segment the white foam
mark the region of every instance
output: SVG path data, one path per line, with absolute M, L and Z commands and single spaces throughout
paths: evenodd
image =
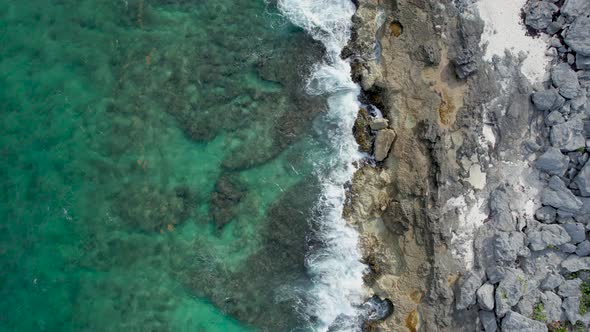
M 481 43 L 483 47 L 487 43 L 484 59 L 489 61 L 496 55 L 502 57 L 505 55 L 505 50 L 511 51 L 515 56 L 522 52 L 527 55 L 522 66 L 522 73 L 533 83 L 539 82 L 545 79 L 546 72 L 545 68 L 549 62 L 550 58 L 546 54 L 547 45 L 544 37 L 534 38 L 526 35 L 526 29 L 524 25 L 521 21 L 521 10 L 525 4 L 526 0 L 479 0 L 476 4 L 476 8 L 485 25 Z
M 346 223 L 342 216 L 345 199 L 345 183 L 351 180 L 355 170 L 353 162 L 361 158 L 352 130 L 359 107 L 358 96 L 360 92 L 359 86 L 352 82 L 350 64 L 340 58 L 341 51 L 350 37 L 351 29 L 351 18 L 355 10 L 353 3 L 349 0 L 278 0 L 278 9 L 294 23 L 303 28 L 314 38 L 323 43 L 326 48 L 326 57 L 322 63 L 316 64 L 314 72 L 307 82 L 307 93 L 314 95 L 328 95 L 329 112 L 326 120 L 331 124 L 322 130 L 322 134 L 330 138 L 337 156 L 329 161 L 331 169 L 328 175 L 321 179 L 323 184 L 323 194 L 316 207 L 321 215 L 317 221 L 320 228 L 320 235 L 325 247 L 308 255 L 306 263 L 314 284 L 309 296 L 311 305 L 305 309 L 309 316 L 314 317 L 319 321 L 313 325 L 316 331 L 326 331 L 336 318 L 345 316 L 354 317 L 358 315 L 358 305 L 362 303 L 366 296 L 362 277 L 367 267 L 361 263 L 358 233 Z

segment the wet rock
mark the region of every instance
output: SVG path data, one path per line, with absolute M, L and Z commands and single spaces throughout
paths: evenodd
M 562 275 L 555 273 L 551 273 L 546 276 L 546 277 L 541 284 L 540 288 L 543 290 L 551 290 L 551 291 L 560 286 L 565 280 L 565 279 Z
M 500 282 L 496 289 L 495 296 L 495 312 L 498 317 L 503 317 L 514 306 L 518 303 L 524 294 L 524 289 L 528 282 L 522 271 L 518 270 L 511 270 L 513 269 L 507 271 L 505 278 Z
M 525 239 L 523 234 L 519 232 L 500 232 L 496 237 L 494 245 L 494 252 L 496 260 L 503 262 L 512 262 L 516 260 L 518 256 L 528 256 L 530 253 L 528 249 L 524 246 Z
M 458 294 L 456 300 L 456 309 L 461 310 L 468 308 L 476 303 L 476 293 L 478 289 L 479 289 L 483 282 L 483 278 L 482 274 L 478 271 L 470 271 L 465 275 L 463 276 L 462 281 L 458 290 Z
M 563 116 L 559 111 L 555 110 L 550 113 L 545 119 L 545 124 L 549 127 L 553 126 L 557 124 L 565 123 L 566 122 Z
M 562 299 L 556 294 L 550 291 L 545 291 L 541 297 L 541 301 L 543 305 L 545 317 L 546 317 L 546 322 L 560 321 L 563 320 L 562 303 Z
M 578 244 L 578 245 L 575 252 L 576 254 L 577 255 L 582 257 L 590 255 L 590 241 L 586 240 L 582 242 Z
M 481 309 L 490 311 L 494 309 L 494 287 L 492 284 L 486 283 L 478 289 L 476 294 L 477 296 L 477 302 L 479 305 Z
M 543 111 L 547 111 L 552 109 L 557 99 L 558 94 L 557 90 L 553 89 L 547 89 L 549 90 L 544 90 L 536 92 L 532 96 L 532 100 L 534 105 L 537 110 Z
M 363 316 L 365 320 L 372 321 L 380 321 L 384 320 L 388 317 L 393 314 L 394 306 L 391 300 L 387 299 L 381 299 L 378 295 L 373 295 L 368 301 L 363 304 Z
M 379 130 L 387 128 L 388 126 L 389 121 L 387 119 L 383 118 L 376 118 L 371 121 L 370 126 L 372 130 Z
M 582 202 L 567 188 L 562 180 L 558 176 L 554 176 L 550 179 L 548 187 L 542 190 L 541 197 L 541 201 L 543 205 L 548 205 L 561 210 L 568 212 L 574 213 L 578 211 L 582 206 Z
M 552 21 L 554 13 L 558 11 L 558 7 L 554 4 L 549 2 L 543 1 L 537 1 L 533 2 L 529 2 L 529 4 L 525 10 L 525 24 L 530 27 L 536 30 L 542 30 L 547 28 Z
M 353 128 L 353 134 L 359 146 L 359 150 L 366 153 L 370 154 L 372 150 L 372 136 L 370 130 L 370 117 L 368 111 L 362 107 L 358 112 Z
M 537 332 L 548 331 L 547 327 L 544 323 L 530 319 L 522 315 L 512 311 L 508 311 L 506 315 L 502 322 L 501 326 L 503 332 Z
M 570 27 L 565 38 L 565 41 L 568 46 L 572 48 L 575 52 L 584 56 L 590 56 L 590 18 L 584 15 L 578 17 Z
M 498 328 L 498 327 L 495 314 L 493 312 L 481 310 L 479 313 L 479 315 L 483 328 L 485 332 L 496 332 Z
M 550 140 L 553 146 L 565 151 L 574 151 L 584 147 L 585 145 L 585 140 L 583 133 L 584 124 L 581 118 L 577 116 L 575 116 L 565 123 L 554 125 L 551 130 Z
M 382 161 L 386 159 L 389 153 L 392 144 L 396 136 L 395 132 L 391 129 L 385 129 L 378 131 L 376 137 L 374 145 L 374 149 L 375 159 L 378 161 Z
M 555 222 L 557 213 L 556 209 L 550 206 L 544 206 L 540 208 L 535 212 L 535 218 L 540 221 L 546 224 L 550 224 Z
M 571 273 L 576 272 L 582 270 L 589 270 L 590 268 L 590 257 L 582 257 L 575 255 L 570 255 L 561 263 L 562 269 L 563 267 L 566 271 Z
M 586 197 L 590 197 L 590 162 L 586 162 L 585 166 L 582 169 L 574 179 L 573 182 L 577 187 L 581 195 L 582 196 Z
M 574 244 L 580 243 L 586 239 L 586 233 L 585 226 L 581 223 L 566 223 L 562 225 L 571 238 L 571 242 Z
M 538 169 L 547 173 L 553 175 L 563 176 L 568 167 L 569 163 L 569 158 L 565 155 L 561 153 L 560 149 L 554 147 L 550 147 L 549 149 L 536 160 L 534 166 Z
M 560 245 L 564 244 L 570 241 L 571 239 L 565 229 L 559 225 L 555 224 L 549 225 L 541 225 L 537 228 L 527 233 L 527 241 L 530 248 L 535 251 L 543 250 L 549 247 L 556 247 Z
M 568 64 L 563 63 L 556 66 L 552 67 L 551 72 L 551 77 L 553 84 L 558 90 L 560 95 L 568 99 L 571 99 L 577 96 L 580 88 L 580 86 L 576 72 L 572 70 Z
M 572 280 L 567 280 L 559 286 L 558 292 L 557 294 L 562 297 L 566 297 L 579 296 L 580 292 L 580 287 L 582 283 L 582 279 L 577 278 Z

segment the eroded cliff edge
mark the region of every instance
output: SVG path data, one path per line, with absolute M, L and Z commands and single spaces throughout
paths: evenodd
M 365 281 L 375 294 L 391 299 L 396 306 L 393 316 L 370 328 L 379 331 L 495 331 L 499 323 L 517 321 L 516 313 L 531 318 L 544 297 L 533 291 L 553 272 L 544 266 L 560 265 L 567 255 L 556 261 L 554 254 L 531 249 L 530 232 L 540 232 L 535 212 L 548 205 L 542 202 L 540 196 L 543 189 L 551 186 L 550 176 L 531 166 L 548 150 L 550 131 L 546 119 L 551 110 L 534 109 L 530 94 L 547 89 L 551 82 L 532 85 L 520 71 L 524 57 L 508 54 L 485 63 L 479 41 L 485 26 L 480 18 L 468 10 L 469 3 L 458 1 L 400 0 L 359 0 L 354 18 L 354 35 L 343 56 L 351 59 L 354 79 L 362 85 L 364 109 L 360 110 L 354 130 L 361 149 L 374 156 L 361 165 L 353 180 L 345 213 L 348 220 L 360 230 L 365 260 L 372 270 Z M 491 284 L 485 290 L 492 294 L 500 292 L 503 280 L 518 279 L 519 275 L 530 287 L 521 287 L 517 302 L 502 309 L 481 307 L 479 296 L 481 285 Z M 579 174 L 588 156 L 583 142 L 576 156 L 571 156 L 561 148 L 562 156 L 581 159 L 572 166 L 571 182 Z M 570 50 L 564 49 L 553 56 L 552 64 L 558 66 Z M 580 111 L 580 120 L 585 119 L 586 101 L 579 102 L 572 118 Z M 502 297 L 494 302 L 502 304 L 506 299 Z M 533 260 L 543 259 L 536 267 Z

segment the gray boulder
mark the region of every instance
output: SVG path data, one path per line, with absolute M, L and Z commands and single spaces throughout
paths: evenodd
M 559 248 L 563 253 L 570 254 L 575 252 L 577 248 L 574 244 L 570 243 L 566 243 L 560 246 L 559 247 Z
M 378 131 L 376 135 L 374 146 L 375 159 L 378 161 L 383 161 L 388 155 L 392 144 L 396 137 L 395 132 L 391 129 L 384 129 Z
M 574 219 L 579 222 L 586 223 L 584 224 L 590 225 L 590 197 L 579 197 L 582 202 L 582 208 L 575 214 L 574 215 Z
M 548 90 L 544 90 L 536 92 L 532 96 L 532 101 L 536 109 L 542 111 L 546 111 L 551 110 L 556 102 L 558 94 L 556 89 L 550 89 Z
M 541 291 L 535 287 L 536 285 L 533 280 L 529 280 L 529 284 L 526 288 L 525 293 L 522 298 L 516 306 L 514 311 L 515 311 L 525 316 L 530 317 L 533 315 L 536 304 L 540 302 L 540 297 L 543 295 Z
M 489 206 L 490 210 L 490 217 L 492 220 L 492 226 L 498 230 L 508 232 L 513 231 L 517 228 L 513 219 L 509 204 L 510 200 L 506 191 L 502 188 L 497 188 L 491 193 L 490 198 Z
M 476 296 L 477 294 L 477 301 L 481 309 L 490 311 L 494 309 L 494 286 L 491 284 L 487 283 L 483 285 L 477 290 Z
M 583 257 L 585 256 L 589 256 L 590 254 L 590 241 L 586 240 L 577 245 L 576 252 L 575 250 L 576 255 Z
M 480 310 L 479 315 L 483 328 L 485 332 L 496 332 L 498 328 L 496 320 L 496 317 L 494 313 L 489 311 Z
M 550 206 L 544 206 L 536 210 L 535 214 L 535 218 L 540 221 L 547 224 L 550 224 L 555 222 L 557 214 L 557 210 L 554 208 Z
M 388 126 L 389 121 L 387 119 L 383 118 L 374 118 L 370 123 L 370 128 L 373 130 L 379 130 L 387 128 Z
M 577 244 L 585 240 L 586 240 L 586 231 L 585 226 L 581 223 L 566 223 L 562 225 L 571 238 L 571 242 L 574 244 Z
M 538 169 L 551 175 L 563 176 L 568 168 L 569 162 L 569 158 L 561 152 L 561 150 L 555 147 L 551 147 L 537 159 L 534 166 Z
M 574 116 L 568 121 L 564 123 L 554 125 L 551 129 L 550 139 L 552 146 L 568 152 L 577 150 L 584 147 L 586 142 L 583 134 L 584 124 L 580 116 Z
M 569 256 L 561 263 L 561 267 L 565 270 L 570 273 L 577 272 L 581 270 L 589 270 L 590 268 L 590 257 L 581 257 L 574 254 Z
M 585 166 L 582 169 L 574 179 L 573 181 L 576 185 L 582 196 L 586 197 L 590 197 L 590 162 L 586 162 Z
M 548 205 L 565 212 L 576 213 L 582 206 L 582 202 L 568 189 L 560 178 L 556 176 L 552 176 L 546 188 L 544 188 L 541 194 L 541 201 L 543 205 Z
M 558 90 L 560 95 L 568 99 L 572 99 L 578 95 L 580 88 L 580 86 L 576 72 L 572 70 L 570 66 L 566 62 L 558 65 L 551 68 L 551 77 L 553 84 Z
M 483 283 L 483 275 L 478 271 L 470 271 L 463 276 L 461 284 L 458 290 L 458 294 L 456 298 L 456 306 L 458 310 L 462 310 L 468 308 L 476 303 L 476 293 L 477 291 Z
M 561 296 L 562 297 L 567 297 L 580 296 L 580 287 L 582 283 L 582 280 L 578 278 L 570 280 L 567 280 L 559 286 L 557 294 Z
M 557 13 L 558 7 L 552 3 L 543 1 L 530 2 L 530 4 L 525 9 L 525 24 L 530 27 L 537 30 L 541 30 L 545 29 L 549 26 L 552 21 L 553 16 L 556 11 Z
M 562 303 L 562 308 L 564 309 L 566 318 L 570 323 L 574 324 L 578 321 L 583 322 L 581 323 L 588 324 L 590 321 L 590 312 L 583 315 L 580 314 L 579 310 L 580 296 L 570 297 L 564 299 Z
M 545 122 L 546 126 L 550 127 L 559 124 L 564 123 L 566 122 L 563 116 L 558 110 L 554 110 L 545 118 Z
M 551 273 L 546 276 L 546 277 L 541 284 L 541 289 L 544 290 L 551 290 L 551 291 L 560 286 L 565 280 L 565 279 L 562 275 L 555 273 Z
M 516 232 L 499 232 L 495 239 L 494 246 L 494 252 L 496 260 L 502 262 L 512 262 L 516 260 L 518 256 L 527 256 L 531 253 L 529 251 L 525 246 L 525 239 L 524 234 L 514 231 Z
M 501 326 L 503 332 L 546 332 L 548 331 L 547 327 L 544 323 L 530 319 L 522 315 L 512 311 L 508 311 L 506 315 L 502 322 Z
M 522 271 L 510 269 L 508 270 L 504 279 L 499 283 L 495 293 L 495 312 L 498 317 L 503 317 L 508 312 L 518 303 L 524 294 L 525 287 L 528 287 L 528 282 Z
M 576 18 L 574 22 L 571 26 L 565 37 L 565 41 L 568 46 L 572 48 L 575 52 L 584 56 L 590 56 L 590 18 L 585 15 L 583 15 Z
M 590 1 L 586 0 L 566 0 L 560 10 L 561 14 L 569 18 L 573 18 L 586 13 L 590 12 Z
M 505 277 L 506 273 L 506 268 L 499 266 L 493 265 L 486 269 L 486 275 L 488 279 L 488 283 L 495 284 L 499 282 Z
M 576 64 L 577 68 L 582 70 L 586 70 L 590 69 L 590 56 L 584 56 L 580 54 L 576 54 Z M 590 2 L 588 2 L 589 3 L 590 5 Z
M 562 321 L 564 317 L 562 309 L 562 300 L 559 296 L 554 293 L 550 291 L 545 291 L 541 297 L 541 303 L 543 304 L 544 312 L 546 318 L 546 322 Z
M 545 225 L 543 224 L 527 233 L 527 240 L 529 248 L 534 251 L 538 251 L 543 250 L 549 247 L 557 247 L 563 244 L 568 243 L 571 239 L 565 229 L 559 225 L 555 224 Z

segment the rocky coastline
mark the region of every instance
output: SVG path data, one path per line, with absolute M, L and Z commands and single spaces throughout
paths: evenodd
M 530 82 L 521 72 L 524 56 L 509 53 L 484 62 L 485 45 L 480 41 L 485 24 L 468 1 L 399 0 L 358 0 L 352 40 L 341 55 L 351 61 L 354 79 L 363 89 L 361 108 L 354 130 L 360 149 L 368 154 L 349 187 L 345 218 L 361 232 L 364 260 L 372 272 L 365 277 L 366 286 L 378 297 L 389 299 L 396 308 L 388 319 L 370 322 L 365 329 L 375 331 L 587 331 L 590 321 L 590 243 L 587 236 L 590 225 L 590 106 L 587 99 L 590 76 L 590 4 L 583 0 L 549 1 L 529 0 L 522 10 L 522 19 L 532 37 L 546 39 L 550 67 L 545 82 Z

